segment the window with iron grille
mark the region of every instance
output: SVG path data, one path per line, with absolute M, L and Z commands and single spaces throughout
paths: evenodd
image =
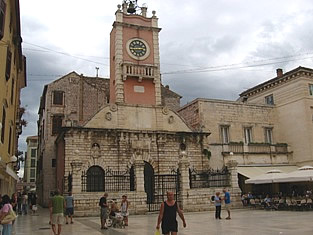
M 0 0 L 0 41 L 3 38 L 4 34 L 5 16 L 6 6 L 6 5 L 4 1 L 5 0 Z
M 62 91 L 53 91 L 53 104 L 56 105 L 63 105 L 63 98 L 64 92 Z
M 11 66 L 12 54 L 9 48 L 7 48 L 7 52 L 6 67 L 6 71 L 5 76 L 7 81 L 9 80 L 11 72 Z
M 53 116 L 52 119 L 52 135 L 54 135 L 58 133 L 59 133 L 60 129 L 61 131 L 63 116 Z

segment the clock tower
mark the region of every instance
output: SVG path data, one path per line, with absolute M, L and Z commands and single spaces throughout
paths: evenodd
M 158 19 L 155 15 L 155 10 L 152 17 L 147 17 L 147 7 L 144 6 L 140 8 L 136 5 L 136 1 L 128 0 L 123 2 L 122 6 L 118 4 L 118 9 L 116 12 L 116 19 L 113 24 L 113 28 L 110 35 L 110 103 L 125 104 L 160 105 L 161 105 L 161 87 L 160 68 L 159 45 L 159 36 L 160 28 L 158 28 Z M 141 14 L 136 14 L 137 9 L 141 10 Z

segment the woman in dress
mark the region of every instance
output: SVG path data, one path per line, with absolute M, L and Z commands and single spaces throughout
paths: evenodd
M 169 235 L 177 235 L 178 229 L 178 224 L 176 218 L 177 212 L 183 223 L 183 227 L 186 227 L 186 224 L 183 213 L 178 204 L 174 199 L 174 193 L 172 192 L 167 192 L 167 200 L 162 203 L 161 206 L 156 228 L 158 229 L 160 228 L 160 224 L 162 221 L 161 229 L 162 227 L 162 234 Z
M 127 200 L 127 196 L 125 195 L 122 196 L 121 209 L 121 214 L 123 217 L 124 225 L 127 226 L 128 226 L 128 218 L 129 212 L 128 214 L 129 201 Z

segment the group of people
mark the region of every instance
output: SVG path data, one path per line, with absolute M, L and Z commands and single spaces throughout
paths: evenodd
M 11 235 L 12 233 L 12 227 L 14 223 L 14 219 L 17 214 L 23 215 L 21 214 L 27 215 L 28 208 L 28 204 L 32 212 L 32 214 L 35 214 L 37 210 L 37 197 L 36 193 L 30 193 L 28 197 L 27 192 L 18 192 L 12 194 L 11 198 L 7 195 L 3 195 L 3 197 L 0 193 L 0 233 L 1 231 L 1 225 L 2 227 L 2 235 Z M 14 213 L 13 215 L 11 214 Z
M 99 202 L 100 210 L 101 229 L 108 229 L 107 221 L 108 217 L 112 222 L 111 226 L 116 227 L 121 227 L 128 226 L 128 217 L 129 213 L 128 210 L 129 206 L 129 202 L 126 195 L 124 195 L 123 194 L 121 202 L 120 207 L 119 209 L 117 205 L 116 199 L 112 199 L 110 207 L 107 199 L 108 195 L 107 193 L 103 193 L 105 194 L 101 197 Z
M 223 189 L 224 196 L 222 197 L 220 194 L 220 192 L 216 192 L 215 196 L 212 196 L 211 198 L 212 202 L 214 202 L 216 210 L 215 211 L 215 218 L 218 219 L 222 219 L 221 216 L 222 202 L 224 201 L 226 212 L 227 210 L 228 215 L 226 218 L 227 220 L 231 219 L 230 214 L 230 204 L 231 206 L 230 193 L 225 189 Z

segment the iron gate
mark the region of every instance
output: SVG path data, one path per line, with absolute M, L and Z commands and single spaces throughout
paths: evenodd
M 160 208 L 161 203 L 165 201 L 167 198 L 167 192 L 170 191 L 174 193 L 175 195 L 175 200 L 180 203 L 180 176 L 179 171 L 175 172 L 176 171 L 173 171 L 169 174 L 145 175 L 145 190 L 147 194 L 147 201 L 149 212 L 158 211 Z

